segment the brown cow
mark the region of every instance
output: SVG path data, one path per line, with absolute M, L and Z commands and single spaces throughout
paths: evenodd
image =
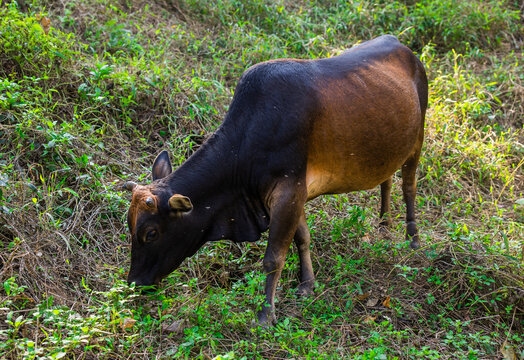
M 368 189 L 381 185 L 381 224 L 387 225 L 393 174 L 401 167 L 403 182 L 402 187 L 407 210 L 407 236 L 413 248 L 419 247 L 414 210 L 416 187 L 416 170 L 423 141 L 424 123 L 428 92 L 427 80 L 422 63 L 393 36 L 382 36 L 357 46 L 338 56 L 317 60 L 279 59 L 258 64 L 245 71 L 236 88 L 234 97 L 222 126 L 179 168 L 173 173 L 167 152 L 159 153 L 152 169 L 153 183 L 141 186 L 129 182 L 124 186 L 134 193 L 128 215 L 128 223 L 132 236 L 131 265 L 127 281 L 142 285 L 157 284 L 186 258 L 192 255 L 207 241 L 229 239 L 237 242 L 258 240 L 261 233 L 269 229 L 269 238 L 263 264 L 267 277 L 265 288 L 266 304 L 258 314 L 259 324 L 270 324 L 274 319 L 274 297 L 287 252 L 293 239 L 298 247 L 301 269 L 300 293 L 307 294 L 313 292 L 314 276 L 310 254 L 310 236 L 304 212 L 304 203 L 320 195 Z

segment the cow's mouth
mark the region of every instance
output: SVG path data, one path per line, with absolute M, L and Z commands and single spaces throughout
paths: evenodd
M 157 278 L 156 276 L 153 282 L 153 286 L 158 287 L 160 283 L 163 278 L 164 277 L 158 276 Z
M 130 286 L 133 282 L 137 288 L 156 287 L 160 282 L 162 278 L 160 277 L 154 277 L 152 280 L 151 277 L 144 276 L 134 277 L 129 276 L 127 281 Z

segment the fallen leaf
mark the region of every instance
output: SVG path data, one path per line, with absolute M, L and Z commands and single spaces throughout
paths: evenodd
M 184 320 L 176 320 L 168 326 L 162 326 L 162 328 L 163 332 L 168 333 L 182 333 L 183 331 Z
M 383 303 L 384 306 L 388 308 L 390 308 L 391 307 L 390 302 L 390 296 L 387 296 Z
M 505 340 L 500 349 L 500 351 L 504 357 L 504 360 L 518 360 L 514 348 Z
M 136 322 L 136 320 L 132 318 L 125 318 L 122 324 L 121 323 L 122 329 L 123 330 L 125 330 L 133 327 L 133 326 Z
M 362 301 L 366 299 L 370 296 L 370 292 L 367 292 L 363 294 L 360 294 L 356 296 L 357 300 Z
M 49 33 L 51 22 L 50 18 L 43 16 L 40 21 L 42 27 L 46 35 Z
M 378 316 L 373 316 L 367 315 L 363 320 L 362 322 L 365 323 L 370 323 L 374 322 L 377 317 Z
M 372 307 L 376 306 L 379 300 L 376 298 L 371 298 L 366 302 L 366 306 L 368 307 Z

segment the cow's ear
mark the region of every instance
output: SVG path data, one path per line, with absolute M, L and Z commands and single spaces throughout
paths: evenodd
M 174 195 L 170 197 L 169 202 L 170 208 L 173 210 L 183 212 L 188 212 L 193 209 L 193 206 L 189 198 L 189 197 L 178 194 L 174 194 Z
M 152 171 L 152 175 L 153 181 L 159 179 L 163 178 L 169 175 L 172 171 L 172 167 L 169 158 L 168 152 L 164 150 L 157 156 L 153 164 Z

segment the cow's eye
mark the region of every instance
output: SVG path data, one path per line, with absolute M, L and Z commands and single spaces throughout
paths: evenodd
M 153 229 L 154 230 L 150 230 L 146 233 L 145 242 L 151 242 L 157 239 L 158 234 L 157 230 Z

